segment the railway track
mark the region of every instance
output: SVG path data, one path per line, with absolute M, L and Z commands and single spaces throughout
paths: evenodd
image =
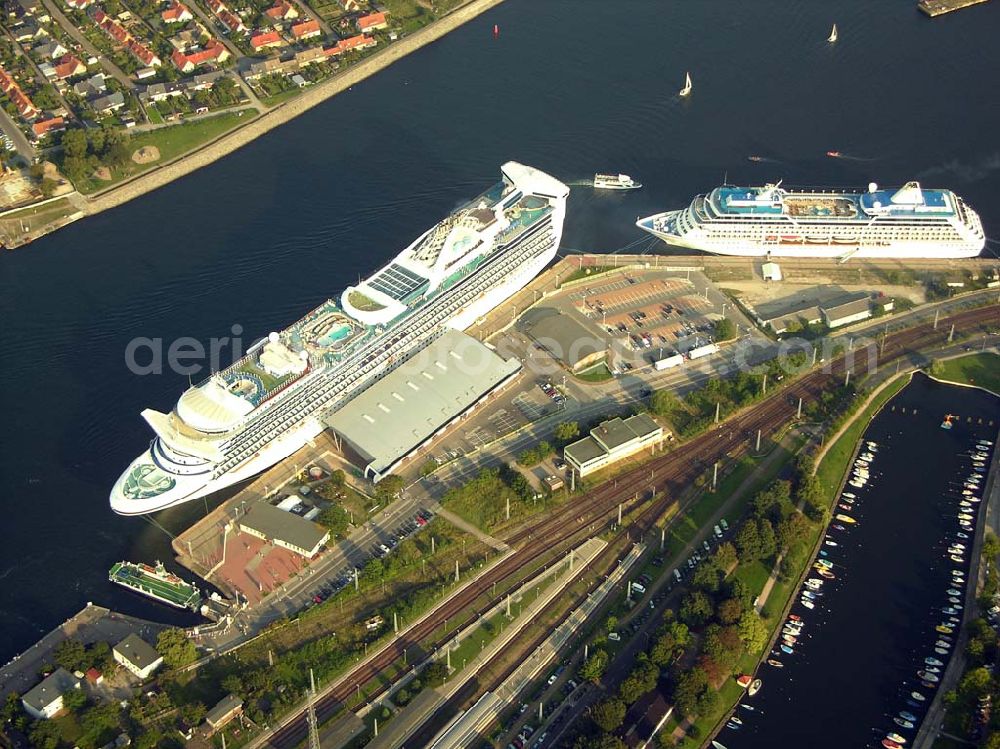
M 655 457 L 625 475 L 601 484 L 583 497 L 554 510 L 545 520 L 515 532 L 507 539 L 511 546 L 522 545 L 453 597 L 442 602 L 429 617 L 411 627 L 405 635 L 394 640 L 370 660 L 355 668 L 322 693 L 316 702 L 316 712 L 321 722 L 336 712 L 361 684 L 368 683 L 403 655 L 404 650 L 428 641 L 423 650 L 430 651 L 454 638 L 454 634 L 482 612 L 476 611 L 460 616 L 496 583 L 501 583 L 519 569 L 569 545 L 596 523 L 604 521 L 623 503 L 629 510 L 647 501 L 646 493 L 655 486 L 658 497 L 629 527 L 629 532 L 647 533 L 674 501 L 673 497 L 721 458 L 738 456 L 747 450 L 758 429 L 767 437 L 775 432 L 794 417 L 800 396 L 805 403 L 817 397 L 833 379 L 841 377 L 854 366 L 843 355 L 830 362 L 824 370 L 809 372 L 751 407 L 735 415 L 670 452 Z M 994 305 L 960 312 L 940 319 L 936 331 L 930 323 L 888 334 L 881 345 L 880 366 L 947 340 L 952 325 L 959 331 L 1000 323 L 1000 307 Z M 299 713 L 269 736 L 267 745 L 282 749 L 297 746 L 306 736 L 305 713 Z M 454 629 L 435 639 L 434 634 L 446 620 L 456 623 Z M 483 611 L 502 599 L 505 592 L 483 607 Z

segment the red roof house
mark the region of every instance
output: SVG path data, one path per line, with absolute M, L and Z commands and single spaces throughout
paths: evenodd
M 57 117 L 39 121 L 32 125 L 32 129 L 35 139 L 39 140 L 45 135 L 51 132 L 56 132 L 65 129 L 65 121 L 63 117 Z
M 357 28 L 363 33 L 369 33 L 375 30 L 380 30 L 388 27 L 387 15 L 383 12 L 376 12 L 357 18 Z
M 310 20 L 292 26 L 291 31 L 293 36 L 296 40 L 300 41 L 320 36 L 322 32 L 318 20 Z
M 285 42 L 281 35 L 273 31 L 256 35 L 251 38 L 250 43 L 253 50 L 258 51 L 271 48 L 283 46 Z
M 161 13 L 161 18 L 164 23 L 184 23 L 193 19 L 193 13 L 183 3 L 175 1 L 169 8 Z

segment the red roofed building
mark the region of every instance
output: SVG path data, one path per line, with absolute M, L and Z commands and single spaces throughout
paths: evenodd
M 296 40 L 300 41 L 320 36 L 322 32 L 318 20 L 311 20 L 291 26 L 292 35 Z
M 243 33 L 247 30 L 240 17 L 230 11 L 224 3 L 220 0 L 206 0 L 206 3 L 210 9 L 229 30 L 232 34 Z
M 219 40 L 213 38 L 202 50 L 189 54 L 185 54 L 176 49 L 172 54 L 170 59 L 180 72 L 185 73 L 191 72 L 200 65 L 217 62 L 222 63 L 229 58 L 229 52 Z
M 131 53 L 142 63 L 149 67 L 156 67 L 162 64 L 160 58 L 151 50 L 142 44 L 131 38 L 126 45 Z
M 87 67 L 79 59 L 70 54 L 66 54 L 58 60 L 54 68 L 57 78 L 63 80 L 87 72 Z
M 92 667 L 87 670 L 85 675 L 88 682 L 95 685 L 99 685 L 103 683 L 104 679 L 103 673 L 96 668 Z
M 171 7 L 161 13 L 161 18 L 164 23 L 184 23 L 193 19 L 193 13 L 182 3 L 178 2 L 174 2 Z
M 286 0 L 279 0 L 275 5 L 265 11 L 265 15 L 273 22 L 278 22 L 295 19 L 299 17 L 299 13 L 296 7 Z
M 26 119 L 31 119 L 38 115 L 39 111 L 30 99 L 20 88 L 14 79 L 4 70 L 0 67 L 0 88 L 8 97 L 14 105 L 21 116 Z
M 357 20 L 357 28 L 363 33 L 370 33 L 375 30 L 387 29 L 388 25 L 387 15 L 382 12 L 378 12 L 359 17 Z
M 326 50 L 327 56 L 336 56 L 355 49 L 359 50 L 377 46 L 377 40 L 372 37 L 362 34 L 339 41 L 338 44 Z
M 284 46 L 285 42 L 281 35 L 273 31 L 253 36 L 250 41 L 251 46 L 254 51 L 260 51 L 266 49 Z
M 32 129 L 35 141 L 39 140 L 48 133 L 60 131 L 65 129 L 65 121 L 63 117 L 56 117 L 50 119 L 38 121 L 32 125 Z

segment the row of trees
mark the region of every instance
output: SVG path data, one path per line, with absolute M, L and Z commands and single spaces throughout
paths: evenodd
M 129 139 L 127 132 L 119 128 L 105 127 L 86 130 L 77 128 L 68 130 L 61 136 L 62 156 L 61 171 L 75 183 L 88 179 L 95 170 L 103 166 L 112 169 L 119 169 L 124 167 L 130 162 L 131 154 L 127 144 Z

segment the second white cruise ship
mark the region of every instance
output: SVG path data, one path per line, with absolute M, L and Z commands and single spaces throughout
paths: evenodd
M 323 419 L 447 329 L 464 329 L 526 285 L 554 258 L 561 238 L 569 187 L 543 172 L 512 161 L 502 165 L 502 181 L 418 237 L 409 247 L 362 283 L 347 288 L 337 301 L 329 300 L 280 333 L 272 333 L 237 362 L 184 392 L 169 415 L 148 408 L 142 414 L 156 435 L 148 449 L 129 466 L 115 484 L 109 497 L 113 511 L 127 515 L 150 513 L 218 491 L 253 476 L 290 455 L 324 430 Z
M 909 182 L 899 189 L 885 190 L 872 183 L 866 189 L 785 189 L 780 183 L 754 187 L 723 186 L 696 197 L 688 207 L 639 219 L 636 226 L 673 245 L 727 255 L 762 256 L 905 258 L 960 258 L 978 256 L 986 242 L 979 215 L 951 190 L 921 188 L 918 182 Z

